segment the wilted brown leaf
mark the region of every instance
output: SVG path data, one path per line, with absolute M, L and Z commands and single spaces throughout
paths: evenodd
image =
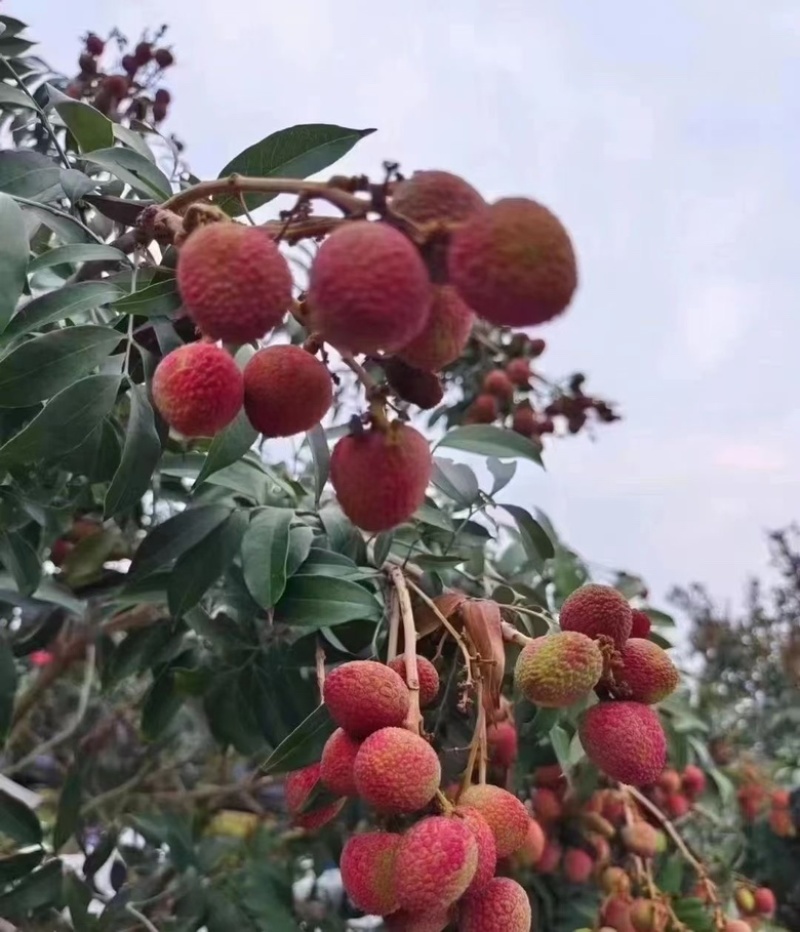
M 416 627 L 419 638 L 425 637 L 438 629 L 442 624 L 441 620 L 429 605 L 420 598 L 416 593 L 412 592 L 411 597 Z M 466 596 L 459 592 L 448 592 L 437 597 L 432 600 L 439 612 L 450 621 L 458 610 L 459 606 L 466 601 Z
M 490 717 L 500 705 L 501 688 L 505 670 L 505 651 L 502 630 L 502 618 L 499 604 L 489 600 L 470 600 L 465 601 L 458 610 L 466 632 L 476 651 L 484 684 L 484 707 Z

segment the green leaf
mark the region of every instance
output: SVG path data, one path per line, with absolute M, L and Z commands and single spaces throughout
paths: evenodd
M 184 701 L 184 696 L 176 689 L 176 679 L 174 671 L 168 670 L 159 675 L 152 684 L 144 698 L 141 717 L 141 726 L 145 737 L 152 741 L 160 736 L 174 718 Z
M 122 263 L 128 263 L 126 255 L 118 249 L 110 245 L 98 244 L 73 244 L 50 249 L 31 260 L 28 270 L 31 274 L 40 270 L 63 264 L 75 264 L 90 261 L 116 261 Z
M 242 544 L 242 567 L 246 585 L 256 602 L 263 608 L 268 609 L 273 607 L 283 595 L 287 579 L 287 560 L 289 549 L 289 528 L 294 515 L 293 510 L 269 507 L 259 510 L 252 520 L 245 534 Z
M 675 627 L 675 621 L 672 616 L 662 611 L 661 611 L 648 606 L 643 609 L 654 625 L 665 627 Z
M 357 130 L 328 124 L 299 124 L 274 133 L 246 149 L 228 163 L 221 171 L 219 177 L 224 178 L 235 173 L 247 176 L 265 177 L 306 178 L 328 167 L 350 151 L 359 140 L 376 131 L 372 129 Z M 231 216 L 240 216 L 246 211 L 238 197 L 224 196 L 217 200 L 218 205 Z M 253 210 L 278 196 L 271 193 L 245 194 L 244 200 L 248 210 Z
M 37 200 L 44 203 L 53 201 L 63 196 L 63 191 L 60 182 L 60 166 L 53 160 L 39 153 L 27 150 L 13 151 L 0 151 L 0 191 L 15 197 Z
M 5 531 L 0 534 L 0 556 L 7 569 L 12 573 L 20 594 L 27 597 L 32 595 L 38 587 L 42 576 L 42 566 L 38 555 L 26 538 L 16 531 Z
M 670 855 L 664 859 L 659 868 L 655 881 L 659 889 L 668 894 L 672 895 L 679 894 L 683 886 L 684 861 L 683 856 L 677 852 Z
M 287 583 L 283 596 L 276 607 L 276 615 L 282 622 L 299 625 L 314 630 L 357 620 L 379 621 L 383 612 L 383 607 L 374 596 L 358 583 L 334 577 L 294 575 Z
M 251 425 L 243 408 L 236 419 L 221 432 L 215 436 L 210 446 L 202 467 L 192 488 L 197 489 L 209 476 L 239 461 L 252 447 L 258 436 L 258 432 Z
M 325 743 L 336 727 L 329 714 L 327 706 L 323 704 L 318 707 L 274 749 L 262 766 L 262 771 L 267 775 L 277 775 L 290 772 L 312 764 L 318 760 Z
M 330 453 L 325 431 L 319 423 L 306 434 L 312 456 L 314 471 L 315 506 L 318 507 L 321 499 L 322 493 L 329 476 L 330 460 Z
M 169 198 L 172 192 L 169 180 L 157 166 L 138 152 L 131 149 L 119 147 L 101 149 L 84 154 L 84 158 L 108 171 L 140 194 L 163 201 Z
M 711 932 L 715 928 L 711 910 L 698 898 L 674 899 L 671 904 L 676 920 L 694 932 Z
M 172 614 L 177 618 L 198 603 L 204 594 L 219 578 L 235 557 L 240 547 L 247 523 L 247 514 L 236 510 L 222 523 L 218 525 L 198 543 L 178 559 L 170 575 L 168 590 L 168 603 Z
M 89 325 L 63 328 L 32 339 L 22 344 L 0 360 L 0 408 L 28 407 L 46 400 L 72 384 L 102 363 L 120 342 L 120 335 L 112 328 Z
M 75 932 L 93 932 L 97 927 L 97 919 L 89 915 L 88 910 L 93 898 L 91 888 L 71 870 L 67 870 L 64 874 L 63 881 L 63 889 L 65 904 L 69 912 L 71 921 Z
M 231 515 L 232 509 L 230 505 L 212 504 L 187 509 L 154 528 L 142 542 L 138 548 L 129 571 L 130 575 L 142 578 L 169 565 L 202 540 Z
M 565 774 L 569 773 L 571 769 L 570 752 L 570 737 L 567 731 L 561 725 L 557 724 L 550 729 L 550 737 L 553 748 L 559 763 Z
M 6 194 L 0 194 L 0 242 L 3 246 L 0 250 L 0 330 L 4 329 L 12 316 L 25 286 L 29 255 L 28 234 L 21 209 L 13 199 Z
M 0 897 L 0 915 L 14 920 L 25 918 L 31 913 L 47 907 L 58 910 L 63 906 L 63 867 L 61 859 L 55 858 L 48 861 L 41 867 L 29 874 L 8 893 Z
M 459 508 L 470 507 L 479 497 L 480 493 L 479 484 L 474 472 L 468 465 L 456 463 L 448 458 L 435 457 L 433 463 L 432 483 L 456 503 Z
M 373 546 L 373 562 L 376 567 L 380 569 L 384 564 L 388 558 L 392 546 L 394 535 L 394 531 L 388 531 L 377 534 Z
M 487 466 L 494 479 L 493 485 L 489 495 L 493 496 L 507 486 L 509 482 L 513 479 L 517 469 L 517 461 L 512 461 L 507 463 L 502 461 L 495 457 L 489 457 L 487 460 Z
M 111 305 L 112 309 L 120 313 L 124 313 L 147 317 L 158 316 L 170 317 L 183 304 L 178 292 L 175 278 L 151 284 L 116 301 Z
M 26 94 L 20 89 L 4 83 L 0 83 L 0 105 L 15 106 L 31 109 L 38 110 L 37 104 Z
M 23 853 L 0 858 L 0 888 L 29 874 L 39 865 L 44 855 L 44 848 L 38 848 Z
M 46 87 L 49 98 L 61 118 L 78 144 L 81 153 L 113 146 L 114 140 L 113 123 L 97 109 L 85 102 L 72 99 L 48 83 Z
M 450 430 L 439 442 L 438 446 L 462 450 L 468 452 L 503 458 L 515 457 L 528 459 L 540 465 L 542 464 L 540 447 L 530 439 L 510 430 L 492 425 L 468 425 Z
M 0 747 L 1 749 L 7 735 L 12 718 L 15 694 L 18 680 L 13 651 L 5 637 L 0 636 Z
M 66 285 L 59 289 L 42 295 L 30 301 L 12 318 L 5 331 L 4 337 L 17 336 L 68 318 L 73 319 L 77 316 L 114 301 L 123 292 L 119 285 L 108 281 L 92 281 Z
M 307 526 L 299 526 L 291 529 L 289 548 L 287 556 L 287 577 L 293 576 L 309 556 L 314 538 L 313 530 Z
M 106 494 L 104 509 L 105 517 L 120 514 L 136 506 L 149 487 L 151 478 L 161 456 L 161 444 L 155 425 L 155 416 L 144 385 L 133 385 L 130 394 L 130 412 L 122 456 L 118 469 Z
M 60 793 L 55 825 L 53 832 L 53 847 L 56 852 L 72 837 L 79 823 L 80 810 L 82 795 L 82 769 L 76 761 L 71 767 L 65 779 Z
M 0 789 L 0 834 L 16 842 L 22 847 L 41 844 L 43 837 L 42 827 L 36 814 L 23 803 L 5 791 Z
M 527 510 L 520 506 L 509 504 L 499 504 L 515 519 L 526 553 L 530 559 L 540 563 L 555 556 L 555 550 L 553 543 L 542 526 L 533 518 Z

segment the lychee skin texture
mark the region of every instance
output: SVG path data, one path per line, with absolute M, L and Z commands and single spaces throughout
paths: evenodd
M 343 352 L 357 353 L 392 352 L 403 348 L 420 333 L 428 321 L 433 293 L 424 262 L 412 242 L 397 230 L 382 222 L 352 221 L 337 229 L 322 245 L 311 268 L 308 295 L 311 326 L 327 341 Z
M 388 530 L 408 520 L 424 502 L 425 494 L 432 472 L 432 458 L 427 441 L 416 429 L 395 420 L 385 432 L 375 429 L 342 437 L 336 444 L 331 454 L 330 469 L 331 482 L 343 512 L 357 527 L 370 532 Z
M 530 819 L 525 842 L 517 853 L 523 865 L 530 867 L 536 865 L 545 850 L 546 838 L 542 829 L 538 822 L 534 819 Z
M 200 342 L 185 345 L 171 352 L 160 361 L 153 378 L 152 389 L 154 404 L 170 427 L 186 437 L 213 437 L 235 419 L 242 407 L 244 390 L 242 374 L 229 354 L 213 344 Z
M 584 884 L 590 877 L 594 867 L 594 861 L 590 855 L 584 850 L 577 848 L 569 849 L 565 852 L 562 864 L 563 870 L 566 878 L 570 883 L 577 884 Z
M 599 681 L 603 668 L 603 657 L 599 647 L 592 639 L 576 631 L 563 631 L 558 633 L 539 637 L 526 644 L 518 656 L 514 674 L 516 688 L 531 702 L 546 708 L 560 708 L 570 706 L 588 694 Z
M 320 779 L 320 764 L 316 763 L 298 771 L 293 772 L 287 775 L 284 785 L 284 794 L 287 809 L 294 825 L 310 830 L 318 829 L 336 817 L 344 806 L 345 800 L 340 799 L 320 808 L 306 812 L 301 812 L 308 798 L 315 788 Z
M 431 704 L 437 698 L 440 686 L 440 680 L 437 670 L 431 661 L 421 655 L 417 655 L 417 669 L 419 684 L 419 696 L 420 706 L 423 708 Z M 406 668 L 405 655 L 401 654 L 389 663 L 388 667 L 397 673 L 406 682 Z
M 657 714 L 648 706 L 630 701 L 610 701 L 597 704 L 584 712 L 579 721 L 580 740 L 589 759 L 611 779 L 637 786 L 647 785 L 655 782 L 664 766 L 666 758 L 666 739 L 663 728 Z
M 630 908 L 630 920 L 636 932 L 663 932 L 669 922 L 669 913 L 665 904 L 659 901 L 642 898 L 636 898 Z
M 394 211 L 418 223 L 425 223 L 434 221 L 447 222 L 460 222 L 485 207 L 485 201 L 476 189 L 462 178 L 447 171 L 435 170 L 414 171 L 411 178 L 397 184 L 394 189 L 391 204 Z
M 560 797 L 552 789 L 545 787 L 537 789 L 533 798 L 533 810 L 539 820 L 544 823 L 556 822 L 562 817 L 563 808 Z
M 483 890 L 466 898 L 460 912 L 458 932 L 530 932 L 532 915 L 530 902 L 524 889 L 515 881 L 509 878 L 499 877 L 493 879 Z
M 636 609 L 632 611 L 632 624 L 630 638 L 648 638 L 651 630 L 651 622 L 649 616 L 643 611 Z
M 463 895 L 472 881 L 476 871 L 478 859 L 478 845 L 470 828 L 460 819 L 433 815 L 418 822 L 403 835 L 395 863 L 397 892 L 401 908 L 411 913 L 433 913 L 445 909 Z
M 395 879 L 395 861 L 401 838 L 399 834 L 377 831 L 351 837 L 346 843 L 341 854 L 340 867 L 344 887 L 348 895 L 357 908 L 368 914 L 386 915 L 398 909 Z
M 387 932 L 444 932 L 450 921 L 449 909 L 445 910 L 438 909 L 424 914 L 412 914 L 402 910 L 384 918 L 384 925 Z
M 239 344 L 258 340 L 280 323 L 292 301 L 292 277 L 287 263 L 275 243 L 262 229 L 231 222 L 218 222 L 203 226 L 191 233 L 179 251 L 177 270 L 177 284 L 186 309 L 202 332 L 213 339 Z
M 364 738 L 382 728 L 402 725 L 409 711 L 410 699 L 406 685 L 396 672 L 383 664 L 373 661 L 352 661 L 334 668 L 327 676 L 324 683 L 324 701 L 333 720 L 353 738 Z
M 383 813 L 413 813 L 421 810 L 433 799 L 441 780 L 441 765 L 433 748 L 422 738 L 403 728 L 391 727 L 379 730 L 365 739 L 356 756 L 354 767 L 354 776 L 358 795 L 367 803 Z
M 475 315 L 450 286 L 440 286 L 435 289 L 428 319 L 422 331 L 410 342 L 399 351 L 398 356 L 408 364 L 420 369 L 435 372 L 439 371 L 460 357 L 469 339 L 475 319 Z
M 568 306 L 577 287 L 578 277 L 575 253 L 568 233 L 556 216 L 544 206 L 526 198 L 504 198 L 472 215 L 453 235 L 448 254 L 449 278 L 467 304 L 480 316 L 494 324 L 523 327 L 544 323 L 561 314 Z
M 267 438 L 286 437 L 309 430 L 319 423 L 331 406 L 333 398 L 332 378 L 323 363 L 300 347 L 289 345 L 279 345 L 261 349 L 252 356 L 244 370 L 244 403 L 246 414 L 252 426 Z
M 497 862 L 496 844 L 493 832 L 484 818 L 477 809 L 466 807 L 456 807 L 455 816 L 463 821 L 474 835 L 477 844 L 478 854 L 475 873 L 468 889 L 468 894 L 474 893 L 489 883 L 495 873 Z
M 659 646 L 650 640 L 638 638 L 629 638 L 621 649 L 621 666 L 615 666 L 613 670 L 613 684 L 609 684 L 609 691 L 616 697 L 650 705 L 660 702 L 676 690 L 680 681 L 679 671 L 665 651 Z
M 506 790 L 490 784 L 469 786 L 459 797 L 459 805 L 477 809 L 489 825 L 495 837 L 498 858 L 508 857 L 525 843 L 528 833 L 530 817 L 522 802 Z
M 630 635 L 632 624 L 632 611 L 627 601 L 617 590 L 610 586 L 595 584 L 587 584 L 574 591 L 564 602 L 561 608 L 559 619 L 560 627 L 565 631 L 577 631 L 595 639 L 602 635 L 611 639 L 620 651 Z
M 355 758 L 360 747 L 360 742 L 352 738 L 342 729 L 338 727 L 328 739 L 323 749 L 320 763 L 321 767 L 320 774 L 321 781 L 330 792 L 340 796 L 355 796 L 357 793 L 353 771 Z

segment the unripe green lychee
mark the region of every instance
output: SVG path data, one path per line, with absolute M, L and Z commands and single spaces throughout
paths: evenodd
M 472 882 L 478 863 L 478 845 L 472 832 L 464 821 L 453 817 L 433 816 L 424 819 L 412 826 L 402 837 L 395 862 L 397 893 L 401 908 L 411 913 L 426 913 L 444 909 L 461 897 Z
M 432 459 L 427 440 L 414 428 L 399 421 L 393 421 L 385 431 L 375 428 L 343 437 L 337 442 L 331 455 L 330 468 L 331 481 L 340 506 L 347 517 L 362 530 L 374 532 L 389 529 L 408 520 L 423 503 L 432 470 Z
M 649 706 L 629 701 L 610 701 L 597 704 L 584 712 L 579 720 L 579 733 L 581 742 L 589 760 L 612 779 L 637 786 L 647 785 L 655 782 L 664 766 L 666 755 L 666 739 L 663 728 L 657 714 Z
M 343 885 L 348 895 L 357 908 L 368 914 L 387 915 L 398 908 L 395 878 L 395 861 L 401 838 L 399 834 L 377 831 L 353 836 L 347 841 L 342 851 L 340 865 Z
M 587 695 L 599 681 L 603 667 L 603 657 L 597 644 L 587 636 L 575 631 L 564 631 L 555 634 L 538 637 L 526 644 L 518 656 L 514 674 L 516 688 L 532 703 L 549 708 L 560 708 L 570 706 Z
M 522 802 L 515 796 L 500 787 L 488 784 L 469 786 L 459 797 L 459 805 L 477 809 L 487 822 L 495 837 L 498 858 L 508 857 L 525 843 L 528 832 L 530 817 Z
M 396 354 L 407 363 L 420 369 L 435 372 L 439 371 L 460 357 L 469 339 L 475 317 L 471 310 L 449 285 L 435 287 L 430 313 L 426 324 L 421 332 Z
M 514 388 L 513 384 L 506 373 L 501 369 L 495 369 L 488 372 L 483 380 L 482 387 L 483 392 L 492 395 L 501 400 L 508 400 L 512 398 L 514 393 Z
M 577 287 L 577 267 L 573 247 L 568 233 L 556 216 L 541 204 L 525 198 L 505 198 L 475 213 L 453 234 L 448 256 L 448 269 L 450 280 L 465 301 L 478 315 L 495 324 L 522 327 L 537 325 L 550 320 L 563 312 L 569 304 Z
M 396 672 L 385 665 L 374 661 L 352 661 L 334 668 L 326 677 L 323 690 L 325 703 L 333 720 L 353 738 L 363 738 L 383 727 L 402 725 L 409 711 L 410 699 L 406 685 Z
M 663 932 L 669 922 L 669 911 L 665 903 L 660 901 L 642 898 L 636 898 L 630 906 L 630 920 L 636 932 Z
M 410 178 L 398 183 L 394 189 L 391 202 L 391 206 L 394 211 L 418 223 L 437 221 L 446 222 L 455 222 L 462 221 L 485 206 L 485 201 L 478 191 L 462 178 L 447 171 L 435 170 L 423 170 L 414 172 Z
M 740 885 L 735 889 L 734 897 L 735 902 L 740 914 L 747 916 L 753 915 L 756 911 L 756 903 L 753 891 L 748 887 Z
M 574 591 L 564 602 L 561 608 L 559 620 L 562 631 L 576 631 L 595 639 L 601 636 L 609 637 L 619 651 L 630 636 L 632 624 L 632 611 L 626 599 L 614 587 L 598 584 L 587 584 Z
M 320 764 L 316 763 L 287 775 L 284 785 L 284 794 L 287 809 L 294 825 L 310 830 L 317 829 L 329 822 L 338 815 L 345 803 L 345 799 L 338 799 L 319 808 L 303 811 L 311 796 L 315 791 L 320 780 Z
M 211 343 L 199 342 L 185 345 L 174 350 L 162 359 L 156 369 L 152 384 L 153 401 L 164 419 L 174 430 L 187 437 L 212 437 L 234 420 L 242 407 L 244 390 L 242 374 L 229 354 Z
M 458 806 L 455 811 L 455 817 L 461 819 L 467 826 L 475 837 L 478 853 L 475 873 L 468 889 L 470 894 L 482 888 L 491 880 L 495 873 L 497 862 L 496 842 L 491 828 L 478 810 L 470 807 Z
M 402 910 L 384 918 L 384 926 L 387 932 L 444 932 L 450 921 L 450 908 L 446 909 L 436 909 L 432 912 L 427 912 L 423 914 L 412 914 Z
M 522 886 L 512 879 L 504 877 L 496 877 L 480 891 L 465 898 L 459 914 L 459 932 L 530 932 L 532 915 L 530 902 L 526 893 Z
M 239 344 L 258 340 L 280 323 L 292 300 L 292 277 L 287 263 L 274 241 L 263 229 L 222 221 L 201 226 L 190 234 L 180 249 L 177 266 L 177 282 L 185 308 L 203 333 L 213 339 Z
M 246 414 L 252 426 L 267 438 L 286 437 L 308 430 L 317 425 L 331 406 L 333 395 L 332 379 L 325 365 L 311 354 L 294 345 L 276 345 L 261 349 L 252 356 L 244 370 L 244 402 Z
M 590 877 L 594 868 L 594 859 L 584 850 L 577 848 L 571 848 L 566 850 L 563 858 L 562 867 L 566 878 L 570 883 L 579 884 L 585 883 Z
M 621 649 L 621 661 L 613 666 L 610 679 L 604 678 L 604 684 L 612 696 L 650 705 L 660 702 L 676 690 L 680 680 L 679 671 L 665 651 L 652 641 L 640 638 L 629 638 Z
M 339 796 L 353 796 L 357 795 L 353 769 L 356 756 L 361 743 L 347 734 L 342 728 L 338 728 L 328 739 L 323 749 L 320 763 L 321 767 L 320 776 L 322 782 L 329 791 Z
M 409 365 L 397 356 L 390 356 L 381 358 L 381 364 L 385 374 L 388 385 L 400 399 L 415 405 L 424 410 L 428 410 L 435 407 L 442 401 L 444 394 L 442 383 L 436 374 Z
M 658 832 L 654 827 L 643 821 L 638 821 L 623 828 L 621 832 L 621 839 L 626 849 L 632 853 L 644 858 L 653 858 L 658 852 Z
M 406 345 L 420 333 L 427 323 L 432 299 L 432 289 L 424 262 L 413 243 L 399 231 L 385 223 L 360 220 L 346 223 L 331 234 L 320 248 L 311 268 L 308 293 L 311 327 L 340 351 L 354 353 L 393 352 Z
M 354 767 L 354 777 L 358 793 L 365 802 L 382 812 L 402 814 L 420 811 L 433 799 L 441 780 L 441 766 L 435 751 L 424 739 L 403 728 L 387 727 L 375 732 L 365 739 L 356 756 Z
M 487 393 L 481 393 L 473 402 L 469 407 L 466 413 L 465 421 L 468 423 L 491 423 L 497 418 L 498 412 L 497 400 L 494 396 Z
M 439 675 L 433 663 L 425 657 L 417 654 L 417 669 L 419 684 L 419 698 L 420 706 L 424 708 L 431 704 L 438 695 L 440 684 Z M 406 681 L 406 669 L 405 654 L 400 654 L 387 665 L 401 676 L 404 682 Z
M 632 625 L 630 635 L 631 638 L 648 638 L 651 628 L 651 622 L 649 616 L 643 611 L 635 608 L 632 612 Z

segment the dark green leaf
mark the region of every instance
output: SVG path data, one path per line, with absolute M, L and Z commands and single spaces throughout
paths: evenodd
M 150 740 L 154 740 L 159 737 L 174 718 L 184 701 L 184 696 L 176 689 L 176 678 L 173 671 L 167 670 L 156 678 L 144 698 L 141 717 L 141 725 L 144 735 Z
M 50 100 L 77 143 L 82 153 L 113 146 L 114 140 L 113 123 L 98 110 L 86 102 L 74 100 L 48 83 L 47 90 Z
M 3 790 L 0 790 L 0 834 L 18 843 L 21 847 L 41 844 L 43 836 L 39 820 L 35 813 L 19 800 Z
M 0 636 L 0 748 L 2 748 L 12 717 L 17 681 L 17 674 L 13 651 L 5 637 Z
M 438 457 L 434 457 L 432 480 L 433 484 L 456 503 L 459 508 L 468 507 L 478 499 L 480 493 L 478 480 L 473 471 L 464 464 L 459 464 L 449 459 Z
M 101 244 L 73 244 L 50 249 L 31 260 L 28 269 L 29 273 L 62 264 L 75 264 L 90 261 L 115 261 L 126 264 L 128 260 L 124 253 L 112 246 Z
M 336 727 L 325 705 L 320 705 L 289 735 L 274 749 L 261 768 L 265 774 L 278 775 L 302 768 L 318 761 L 325 743 Z
M 168 589 L 168 601 L 171 613 L 178 617 L 198 603 L 202 596 L 219 578 L 235 557 L 240 547 L 247 524 L 247 514 L 236 510 L 222 523 L 217 526 L 198 543 L 178 559 L 171 574 Z
M 76 169 L 62 169 L 59 176 L 61 185 L 67 198 L 73 205 L 77 204 L 83 197 L 96 189 L 99 184 L 98 180 L 91 178 L 82 172 Z M 108 246 L 109 250 L 114 247 Z M 99 246 L 102 244 L 95 244 Z
M 451 429 L 441 440 L 438 446 L 462 450 L 473 453 L 503 458 L 518 457 L 528 459 L 541 465 L 541 450 L 538 444 L 514 431 L 492 425 L 468 425 Z
M 314 538 L 313 530 L 307 526 L 299 526 L 291 529 L 290 534 L 290 538 L 286 569 L 287 577 L 293 576 L 309 556 Z
M 682 924 L 694 932 L 711 932 L 714 928 L 713 914 L 708 906 L 704 904 L 702 900 L 695 898 L 687 898 L 685 899 L 674 899 L 671 904 L 676 919 Z
M 212 531 L 226 520 L 233 511 L 229 505 L 212 504 L 187 509 L 154 528 L 139 546 L 130 569 L 130 574 L 141 578 L 155 571 L 166 567 L 202 540 Z
M 97 920 L 89 914 L 88 910 L 93 897 L 90 887 L 71 870 L 64 872 L 63 883 L 64 899 L 75 932 L 92 932 L 96 927 Z
M 240 753 L 248 755 L 263 752 L 266 743 L 255 713 L 255 704 L 250 688 L 251 684 L 247 677 L 229 675 L 215 680 L 206 694 L 204 701 L 204 706 L 211 730 L 218 742 L 224 746 L 232 746 Z
M 680 893 L 683 882 L 684 865 L 685 863 L 681 854 L 676 852 L 665 858 L 661 864 L 655 879 L 659 889 L 668 894 L 673 895 Z
M 36 200 L 46 203 L 60 198 L 63 194 L 60 182 L 60 167 L 54 160 L 33 151 L 13 151 L 8 150 L 0 152 L 0 190 L 12 196 Z
M 5 194 L 0 194 L 0 242 L 3 246 L 0 250 L 0 330 L 4 329 L 12 316 L 25 286 L 29 255 L 28 234 L 21 209 L 13 199 Z
M 111 328 L 87 325 L 56 330 L 25 342 L 0 360 L 0 407 L 27 407 L 48 399 L 97 367 L 120 342 L 120 335 Z
M 376 567 L 380 569 L 384 564 L 388 558 L 392 545 L 394 535 L 393 531 L 381 532 L 376 536 L 373 547 L 373 562 Z
M 291 509 L 263 508 L 255 514 L 245 534 L 242 544 L 242 569 L 248 590 L 261 607 L 267 609 L 272 608 L 283 595 L 287 578 L 286 566 L 289 549 L 289 526 L 295 514 Z
M 315 505 L 318 506 L 329 475 L 330 455 L 325 432 L 321 425 L 317 425 L 307 432 L 307 438 L 312 455 L 314 466 L 315 498 Z
M 487 460 L 487 466 L 492 475 L 494 480 L 490 495 L 493 496 L 507 486 L 509 482 L 513 479 L 517 469 L 517 465 L 516 461 L 504 462 L 495 457 L 489 457 Z
M 156 282 L 115 301 L 110 307 L 117 312 L 146 317 L 158 316 L 169 317 L 181 306 L 182 302 L 177 287 L 175 279 Z
M 37 110 L 38 108 L 35 102 L 26 94 L 20 89 L 4 83 L 0 83 L 0 105 L 16 107 L 20 107 Z
M 565 774 L 569 773 L 571 769 L 570 752 L 570 737 L 566 730 L 560 725 L 556 724 L 550 730 L 550 739 L 557 758 Z
M 29 874 L 8 893 L 0 897 L 0 915 L 14 920 L 25 918 L 31 913 L 46 907 L 58 910 L 63 907 L 63 869 L 61 860 L 56 858 L 50 860 L 41 867 Z
M 514 519 L 519 530 L 523 545 L 529 558 L 537 562 L 552 558 L 555 554 L 554 546 L 543 527 L 533 518 L 527 510 L 520 506 L 509 504 L 501 504 L 500 507 L 504 508 Z
M 27 875 L 39 865 L 44 855 L 44 849 L 40 848 L 22 853 L 0 858 L 0 888 Z
M 15 36 L 22 32 L 28 28 L 27 24 L 16 18 L 6 15 L 2 15 L 0 18 L 0 23 L 4 28 L 2 33 L 5 38 Z
M 129 676 L 146 671 L 178 650 L 183 642 L 184 627 L 170 622 L 165 619 L 147 628 L 131 631 L 114 649 L 108 658 L 102 670 L 104 688 L 108 688 Z
M 154 471 L 161 455 L 161 444 L 155 425 L 155 416 L 144 385 L 133 385 L 130 394 L 130 412 L 125 442 L 119 467 L 106 494 L 104 512 L 107 517 L 125 512 L 137 505 L 148 488 Z
M 57 394 L 25 428 L 0 447 L 0 469 L 16 463 L 24 463 L 39 459 L 50 460 L 74 450 L 102 421 L 114 405 L 119 387 L 121 377 L 110 375 L 93 375 L 80 380 Z
M 283 596 L 276 608 L 276 615 L 281 621 L 302 626 L 312 630 L 336 625 L 355 620 L 379 621 L 383 612 L 382 606 L 374 596 L 358 583 L 345 579 L 331 577 L 296 575 L 289 579 Z
M 654 625 L 662 627 L 674 627 L 675 623 L 674 618 L 665 612 L 647 606 L 643 609 Z
M 22 596 L 31 596 L 38 588 L 42 575 L 42 565 L 37 553 L 25 537 L 17 531 L 5 531 L 0 534 L 0 557 L 6 567 L 13 575 L 19 591 Z
M 85 159 L 105 169 L 139 193 L 147 197 L 154 197 L 160 201 L 166 200 L 172 193 L 169 180 L 155 164 L 138 152 L 131 149 L 120 147 L 112 147 L 98 150 L 84 154 Z
M 20 201 L 20 206 L 25 214 L 35 217 L 39 223 L 47 227 L 64 244 L 84 244 L 98 241 L 96 235 L 78 219 L 64 212 L 46 208 L 42 205 Z
M 246 149 L 227 164 L 218 177 L 223 178 L 235 173 L 247 176 L 263 177 L 306 178 L 325 169 L 347 153 L 361 139 L 375 131 L 374 129 L 356 130 L 329 124 L 299 124 L 274 133 Z M 246 211 L 238 197 L 227 196 L 217 199 L 220 207 L 232 216 L 240 216 Z M 245 195 L 244 201 L 248 210 L 253 210 L 273 199 L 277 194 L 258 193 Z
M 259 435 L 251 425 L 243 408 L 236 419 L 214 438 L 210 446 L 201 470 L 196 479 L 193 488 L 197 489 L 209 476 L 239 461 L 251 448 Z
M 59 799 L 55 826 L 53 832 L 53 847 L 56 852 L 70 839 L 76 830 L 79 820 L 83 783 L 81 766 L 76 762 L 71 767 L 64 781 Z
M 90 281 L 67 285 L 57 290 L 46 293 L 28 302 L 12 319 L 6 328 L 4 336 L 8 337 L 21 335 L 65 319 L 72 319 L 113 301 L 124 292 L 119 285 L 109 281 Z

